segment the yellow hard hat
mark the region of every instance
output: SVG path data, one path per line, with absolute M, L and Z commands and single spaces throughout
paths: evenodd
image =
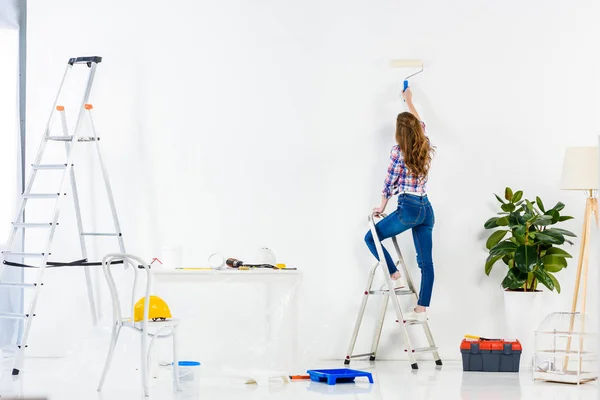
M 170 310 L 167 304 L 164 300 L 157 296 L 152 295 L 149 299 L 149 310 L 148 319 L 153 321 L 160 320 L 164 320 L 172 317 Z M 145 297 L 143 297 L 134 305 L 134 322 L 141 322 L 144 318 L 144 305 Z

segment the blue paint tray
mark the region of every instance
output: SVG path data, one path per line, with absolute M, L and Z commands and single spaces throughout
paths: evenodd
M 307 372 L 310 376 L 311 380 L 317 382 L 325 382 L 329 385 L 334 385 L 337 383 L 353 383 L 356 377 L 367 377 L 370 383 L 373 383 L 372 373 L 361 371 L 349 369 L 323 369 L 321 370 L 308 370 Z

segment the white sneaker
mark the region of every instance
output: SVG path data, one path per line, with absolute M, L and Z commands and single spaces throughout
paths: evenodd
M 418 313 L 413 310 L 415 309 L 411 309 L 404 313 L 403 316 L 405 321 L 417 321 L 422 322 L 427 320 L 427 313 L 425 312 Z

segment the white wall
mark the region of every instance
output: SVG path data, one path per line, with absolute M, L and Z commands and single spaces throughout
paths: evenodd
M 148 258 L 158 255 L 162 245 L 182 243 L 188 265 L 202 264 L 213 250 L 245 260 L 261 245 L 274 249 L 280 260 L 304 270 L 304 293 L 302 335 L 308 357 L 343 358 L 372 258 L 363 243 L 368 211 L 378 202 L 394 131 L 394 117 L 404 107 L 397 94 L 406 71 L 389 69 L 390 58 L 424 58 L 425 72 L 412 81 L 416 102 L 438 148 L 430 179 L 429 194 L 435 210 L 434 255 L 436 278 L 431 310 L 432 328 L 445 359 L 458 358 L 458 345 L 463 334 L 503 335 L 502 267 L 497 267 L 489 278 L 482 273 L 486 255 L 483 222 L 497 211 L 493 192 L 500 193 L 508 185 L 551 203 L 561 200 L 576 219 L 563 226 L 580 232 L 583 196 L 557 190 L 565 146 L 594 144 L 599 129 L 600 57 L 593 50 L 600 30 L 595 20 L 600 5 L 593 1 L 478 2 L 473 0 L 420 2 L 396 1 L 182 1 L 171 7 L 156 1 L 86 3 L 70 0 L 29 4 L 29 146 L 37 146 L 66 59 L 81 55 L 103 55 L 93 96 L 128 250 Z M 75 272 L 53 271 L 45 303 L 48 314 L 58 305 L 69 312 L 45 317 L 47 330 L 56 329 L 66 347 L 73 333 L 53 326 L 76 321 L 87 311 L 81 277 Z M 548 294 L 546 312 L 567 308 L 572 294 L 575 262 L 559 276 L 564 294 Z M 414 277 L 418 275 L 411 238 L 408 233 L 400 240 Z M 382 355 L 403 357 L 390 342 L 401 337 L 396 333 L 383 339 Z M 102 227 L 108 214 L 103 211 L 87 219 Z M 64 235 L 63 248 L 78 244 Z M 86 195 L 100 194 L 99 189 L 88 188 Z

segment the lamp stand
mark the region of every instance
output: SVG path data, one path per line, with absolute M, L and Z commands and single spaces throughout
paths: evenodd
M 570 319 L 569 334 L 573 334 L 574 322 L 574 314 L 576 313 L 582 272 L 583 270 L 583 287 L 581 313 L 582 319 L 581 333 L 583 333 L 585 323 L 585 319 L 584 315 L 586 310 L 587 284 L 589 257 L 589 241 L 592 218 L 592 214 L 594 214 L 597 227 L 599 222 L 598 203 L 598 199 L 592 195 L 594 194 L 590 189 L 589 194 L 586 200 L 586 205 L 584 215 L 583 231 L 582 233 L 576 277 L 575 287 L 571 310 L 572 315 Z M 565 361 L 563 370 L 566 371 L 568 362 L 568 355 L 570 350 L 572 337 L 569 335 L 567 344 Z M 583 346 L 583 337 L 580 335 L 580 344 L 579 351 L 581 351 Z

